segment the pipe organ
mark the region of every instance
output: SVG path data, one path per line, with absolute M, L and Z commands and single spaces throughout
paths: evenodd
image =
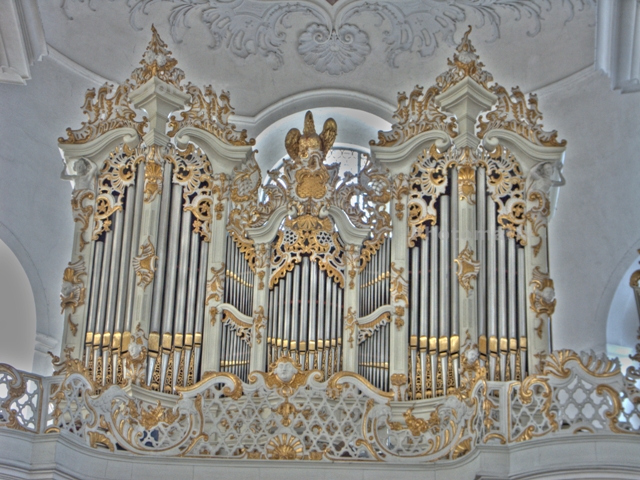
M 550 351 L 550 320 L 555 308 L 553 282 L 548 275 L 547 228 L 553 198 L 552 189 L 562 183 L 561 164 L 565 144 L 541 128 L 535 96 L 527 100 L 517 88 L 509 93 L 484 70 L 466 33 L 449 68 L 431 88 L 400 95 L 392 130 L 380 133 L 359 172 L 340 173 L 340 165 L 327 160 L 339 131 L 335 121 L 327 118 L 319 134 L 311 111 L 305 115 L 303 130 L 292 129 L 284 139 L 288 156 L 265 184 L 248 135 L 230 123 L 229 93 L 182 83 L 185 76 L 156 32 L 139 67 L 125 84 L 88 91 L 84 109 L 90 119 L 59 142 L 67 165 L 64 177 L 73 179 L 72 210 L 76 224 L 72 259 L 64 273 L 61 304 L 65 319 L 64 348 L 88 370 L 98 389 L 129 382 L 151 391 L 175 394 L 219 371 L 249 383 L 252 371 L 270 372 L 285 359 L 301 371 L 319 370 L 326 379 L 340 372 L 354 372 L 380 391 L 401 390 L 409 401 L 447 396 L 461 387 L 462 345 L 467 339 L 476 344 L 489 381 L 521 380 L 540 369 L 541 358 Z

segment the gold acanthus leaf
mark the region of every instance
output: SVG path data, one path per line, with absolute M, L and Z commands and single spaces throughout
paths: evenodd
M 480 269 L 480 262 L 473 260 L 474 251 L 470 248 L 468 240 L 465 247 L 460 253 L 458 257 L 454 261 L 458 267 L 456 272 L 460 284 L 465 290 L 467 296 L 468 298 L 470 292 L 473 288 L 470 281 L 477 279 L 477 276 Z
M 171 138 L 182 128 L 190 126 L 204 130 L 214 135 L 227 144 L 238 146 L 255 145 L 255 139 L 247 139 L 247 133 L 246 128 L 240 131 L 236 130 L 235 125 L 229 123 L 229 117 L 234 114 L 234 109 L 230 104 L 230 93 L 223 90 L 220 95 L 216 94 L 211 85 L 205 87 L 204 92 L 198 87 L 189 83 L 186 87 L 186 91 L 191 97 L 190 108 L 180 114 L 180 121 L 174 116 L 170 117 L 169 127 L 172 129 L 167 133 Z
M 489 89 L 498 96 L 498 102 L 494 109 L 486 114 L 486 120 L 482 114 L 478 119 L 478 138 L 483 138 L 489 130 L 500 129 L 509 130 L 535 144 L 543 146 L 560 147 L 566 146 L 566 140 L 557 141 L 558 132 L 554 130 L 548 132 L 543 130 L 542 119 L 542 115 L 538 109 L 538 102 L 536 94 L 530 94 L 527 102 L 524 93 L 517 87 L 513 88 L 511 96 L 504 87 L 496 84 Z
M 146 49 L 140 62 L 141 67 L 134 70 L 131 75 L 131 81 L 135 87 L 139 87 L 154 77 L 160 78 L 159 79 L 182 90 L 180 83 L 184 78 L 184 72 L 180 69 L 176 67 L 178 61 L 170 55 L 172 52 L 168 50 L 167 46 L 160 37 L 154 25 L 151 25 L 152 37 Z
M 132 86 L 126 84 L 120 85 L 116 88 L 112 85 L 106 83 L 97 89 L 97 93 L 95 88 L 89 89 L 85 96 L 85 102 L 83 106 L 83 113 L 87 115 L 88 120 L 82 123 L 80 128 L 76 130 L 67 127 L 67 138 L 59 137 L 57 141 L 61 144 L 85 144 L 112 130 L 119 128 L 133 128 L 141 137 L 147 125 L 147 118 L 143 117 L 140 121 L 136 121 L 136 113 L 132 108 L 128 96 Z

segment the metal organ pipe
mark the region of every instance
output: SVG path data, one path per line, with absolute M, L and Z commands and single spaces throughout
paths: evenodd
M 507 381 L 512 379 L 515 374 L 515 354 L 513 346 L 517 341 L 517 332 L 516 328 L 517 320 L 516 316 L 517 312 L 516 305 L 517 298 L 516 279 L 516 242 L 515 238 L 507 238 L 507 245 L 508 252 L 507 263 L 507 276 L 508 298 L 508 334 L 509 342 L 506 346 L 507 354 L 506 362 L 508 365 L 508 377 L 505 370 L 505 378 Z
M 518 293 L 518 336 L 526 341 L 527 332 L 526 321 L 526 293 L 525 260 L 525 252 L 523 248 L 519 248 L 517 252 L 517 271 Z M 520 342 L 517 355 L 520 355 L 520 378 L 524 379 L 527 369 L 527 358 L 525 349 Z
M 130 256 L 131 252 L 133 223 L 137 199 L 137 193 L 136 186 L 133 185 L 127 188 L 124 224 L 124 229 L 122 237 L 122 248 L 120 260 L 115 317 L 114 328 L 115 332 L 123 332 L 123 326 L 125 331 L 130 331 L 125 324 L 126 302 L 127 297 L 129 274 L 130 272 L 128 267 L 131 262 Z
M 498 295 L 498 356 L 500 364 L 500 372 L 496 374 L 496 379 L 500 380 L 504 380 L 505 366 L 504 344 L 508 335 L 507 328 L 507 310 L 506 265 L 506 251 L 505 232 L 500 226 L 498 229 L 498 251 L 497 255 Z
M 140 242 L 140 231 L 142 218 L 142 214 L 144 194 L 144 179 L 146 167 L 144 163 L 140 163 L 137 172 L 136 184 L 140 187 L 136 189 L 133 219 L 133 228 L 131 236 L 131 246 L 130 257 L 137 255 Z M 127 266 L 128 275 L 125 287 L 127 289 L 126 302 L 126 309 L 124 315 L 124 331 L 133 331 L 135 327 L 132 324 L 133 309 L 134 303 L 136 285 L 135 278 L 135 271 L 132 265 L 128 261 Z
M 478 306 L 477 313 L 478 337 L 486 336 L 485 300 L 487 268 L 486 263 L 486 234 L 487 228 L 485 215 L 486 215 L 486 183 L 485 169 L 481 167 L 476 170 L 477 179 L 476 192 L 476 218 L 477 232 L 476 236 L 477 242 L 477 257 L 480 267 L 477 278 L 477 304 Z
M 160 332 L 162 313 L 162 303 L 163 297 L 166 266 L 166 253 L 168 237 L 168 231 L 171 202 L 171 196 L 170 191 L 173 167 L 169 162 L 165 162 L 164 166 L 163 183 L 163 189 L 160 208 L 160 215 L 158 227 L 157 243 L 156 254 L 158 258 L 157 265 L 153 287 L 153 295 L 152 310 L 150 332 Z M 151 364 L 148 373 L 150 376 L 153 369 Z
M 497 350 L 497 326 L 496 303 L 497 294 L 496 261 L 496 205 L 488 195 L 487 198 L 487 280 L 487 342 L 489 361 L 489 378 L 493 379 L 496 366 L 496 360 L 495 355 L 491 350 Z

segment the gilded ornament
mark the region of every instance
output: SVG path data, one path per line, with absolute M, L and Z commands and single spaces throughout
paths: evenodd
M 70 331 L 74 337 L 77 335 L 78 328 L 78 324 L 73 322 L 71 319 L 71 315 L 70 313 L 67 317 L 67 324 L 69 328 Z
M 456 48 L 456 52 L 453 56 L 453 60 L 449 59 L 447 61 L 450 68 L 449 70 L 436 78 L 436 84 L 440 93 L 444 92 L 467 77 L 487 89 L 489 82 L 493 81 L 493 77 L 490 73 L 483 70 L 484 64 L 480 62 L 475 48 L 469 38 L 473 28 L 470 25 Z
M 152 37 L 146 49 L 140 62 L 141 67 L 136 68 L 131 75 L 131 81 L 134 87 L 138 87 L 155 77 L 181 90 L 184 88 L 180 84 L 184 77 L 184 72 L 176 66 L 178 62 L 171 55 L 172 52 L 167 49 L 167 45 L 163 42 L 153 24 L 151 28 L 152 33 Z
M 469 296 L 469 292 L 474 288 L 471 284 L 471 280 L 476 280 L 480 269 L 480 262 L 473 260 L 474 251 L 470 248 L 468 240 L 465 247 L 460 253 L 458 257 L 454 261 L 457 266 L 457 274 L 459 283 L 465 290 L 467 297 Z
M 86 275 L 84 259 L 80 258 L 79 260 L 73 263 L 69 263 L 63 274 L 63 282 L 60 295 L 61 303 L 61 313 L 70 306 L 72 313 L 75 313 L 78 307 L 84 305 L 85 299 L 85 288 L 84 283 L 81 277 Z
M 285 147 L 291 159 L 295 161 L 308 158 L 311 152 L 316 151 L 321 151 L 325 157 L 333 145 L 337 136 L 337 123 L 331 118 L 327 119 L 324 124 L 322 132 L 318 135 L 316 132 L 314 121 L 311 111 L 307 111 L 305 115 L 303 132 L 302 133 L 296 128 L 290 130 L 285 139 Z
M 267 457 L 272 460 L 298 460 L 302 458 L 303 454 L 303 445 L 301 441 L 295 437 L 286 434 L 282 434 L 269 440 L 266 447 Z
M 323 373 L 318 370 L 303 371 L 302 366 L 287 355 L 279 357 L 277 361 L 269 366 L 269 373 L 254 371 L 249 376 L 249 382 L 253 384 L 257 379 L 257 375 L 263 378 L 266 386 L 271 389 L 275 389 L 279 395 L 285 398 L 291 397 L 297 390 L 307 384 L 310 377 L 317 381 L 322 381 L 323 377 Z
M 455 117 L 449 115 L 441 110 L 436 98 L 441 91 L 436 87 L 430 87 L 425 93 L 423 87 L 416 86 L 408 96 L 405 92 L 399 93 L 397 100 L 398 106 L 393 115 L 394 123 L 389 132 L 378 131 L 378 141 L 370 141 L 371 146 L 388 147 L 402 144 L 421 133 L 437 130 L 445 132 L 452 137 L 456 137 L 458 127 Z
M 113 444 L 109 438 L 104 434 L 100 432 L 92 431 L 88 432 L 88 436 L 90 447 L 95 449 L 101 446 L 108 447 L 109 451 L 114 452 L 115 448 Z
M 413 414 L 414 407 L 407 409 L 403 414 L 406 426 L 404 426 L 398 422 L 388 422 L 390 429 L 397 431 L 406 429 L 410 431 L 413 436 L 419 436 L 435 428 L 439 428 L 441 421 L 437 410 L 432 411 L 428 420 L 423 420 L 425 419 L 415 417 Z
M 80 128 L 76 130 L 67 127 L 66 133 L 68 138 L 58 137 L 59 144 L 70 144 L 74 145 L 87 143 L 112 130 L 120 128 L 133 128 L 141 137 L 147 125 L 147 118 L 143 117 L 141 121 L 136 121 L 136 112 L 133 110 L 128 96 L 131 90 L 131 86 L 127 84 L 120 85 L 116 88 L 112 85 L 106 83 L 97 90 L 95 88 L 89 89 L 86 94 L 83 112 L 89 119 L 82 123 Z
M 145 243 L 140 246 L 140 254 L 132 259 L 132 263 L 136 274 L 139 278 L 137 285 L 145 290 L 147 286 L 153 282 L 156 269 L 156 263 L 158 259 L 155 249 L 151 241 L 150 235 Z
M 162 193 L 163 183 L 163 169 L 162 165 L 155 157 L 156 146 L 152 146 L 145 162 L 144 189 L 144 203 L 151 203 L 156 197 Z
M 550 279 L 548 273 L 541 272 L 540 267 L 536 266 L 532 273 L 532 279 L 529 285 L 533 287 L 529 297 L 530 307 L 535 313 L 539 320 L 539 324 L 536 330 L 538 338 L 542 338 L 542 334 L 546 319 L 550 320 L 555 310 L 556 303 L 554 285 L 553 280 Z
M 261 330 L 264 330 L 265 327 L 266 317 L 264 314 L 264 306 L 259 306 L 254 313 L 254 323 L 253 323 L 256 341 L 259 345 L 262 340 L 262 334 Z
M 475 156 L 467 146 L 462 151 L 458 163 L 459 167 L 458 172 L 458 187 L 460 200 L 465 200 L 470 205 L 475 205 L 476 183 L 476 176 L 474 166 L 476 162 Z
M 349 342 L 350 348 L 354 348 L 354 334 L 356 327 L 356 316 L 355 312 L 352 307 L 349 307 L 348 311 L 345 317 L 345 329 L 349 332 L 349 336 L 348 340 Z
M 231 331 L 235 333 L 238 337 L 250 346 L 251 346 L 251 339 L 252 329 L 253 325 L 249 323 L 243 321 L 239 319 L 232 313 L 227 310 L 223 310 L 222 313 L 223 314 L 222 323 L 227 325 Z
M 367 323 L 362 324 L 358 324 L 358 344 L 362 343 L 368 338 L 369 338 L 382 327 L 390 322 L 391 313 L 385 312 L 375 319 Z
M 225 262 L 222 262 L 220 268 L 211 267 L 212 278 L 208 281 L 207 286 L 208 295 L 205 301 L 208 304 L 212 300 L 216 302 L 220 302 L 224 291 L 225 272 L 226 272 Z
M 435 225 L 437 222 L 438 214 L 436 210 L 436 203 L 439 197 L 446 192 L 448 184 L 448 170 L 456 164 L 455 159 L 446 154 L 439 152 L 434 143 L 427 152 L 425 148 L 411 168 L 411 172 L 409 180 L 410 190 L 408 202 L 408 217 L 409 233 L 408 246 L 413 247 L 418 238 L 426 238 L 426 228 L 428 224 Z
M 477 136 L 482 139 L 489 131 L 496 129 L 502 129 L 511 131 L 537 145 L 552 147 L 563 147 L 567 144 L 566 140 L 557 141 L 558 132 L 554 130 L 549 132 L 543 130 L 542 119 L 542 115 L 538 109 L 538 102 L 536 94 L 530 94 L 528 101 L 518 87 L 513 87 L 511 96 L 504 87 L 496 84 L 489 89 L 498 97 L 498 101 L 493 110 L 478 118 L 478 131 Z
M 408 178 L 405 174 L 401 173 L 393 177 L 392 191 L 395 202 L 394 207 L 396 211 L 396 218 L 401 221 L 404 217 L 404 211 L 405 205 L 403 202 L 404 198 L 409 194 L 410 190 L 408 180 Z
M 85 239 L 85 234 L 89 226 L 90 219 L 93 214 L 93 205 L 84 205 L 84 202 L 93 200 L 95 196 L 94 192 L 90 190 L 74 190 L 71 201 L 74 222 L 79 223 L 81 225 L 79 237 L 79 250 L 81 253 L 89 242 L 90 241 Z
M 632 274 L 630 278 L 630 286 L 633 287 L 640 287 L 640 270 L 635 270 Z
M 207 131 L 229 145 L 240 146 L 255 145 L 255 139 L 247 139 L 247 130 L 238 131 L 234 124 L 229 124 L 229 117 L 236 112 L 231 105 L 229 92 L 223 90 L 218 97 L 211 85 L 205 86 L 204 92 L 198 87 L 189 83 L 186 87 L 186 91 L 190 96 L 189 109 L 180 113 L 180 121 L 174 116 L 170 117 L 169 127 L 172 129 L 167 133 L 172 138 L 182 128 L 189 126 Z

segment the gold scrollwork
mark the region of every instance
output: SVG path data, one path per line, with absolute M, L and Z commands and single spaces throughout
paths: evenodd
M 256 341 L 259 345 L 262 341 L 262 331 L 265 327 L 266 316 L 264 314 L 264 306 L 259 306 L 254 313 L 254 323 L 253 323 Z
M 178 61 L 170 55 L 172 52 L 167 49 L 167 45 L 163 42 L 153 24 L 151 28 L 152 34 L 152 38 L 143 54 L 143 58 L 140 63 L 141 67 L 136 68 L 131 75 L 131 82 L 137 87 L 141 86 L 154 77 L 159 79 L 182 90 L 180 83 L 184 78 L 184 72 L 180 69 L 176 67 Z
M 70 307 L 73 314 L 79 306 L 84 305 L 85 299 L 85 287 L 81 277 L 86 275 L 84 259 L 80 258 L 79 260 L 73 263 L 69 263 L 67 268 L 65 268 L 63 276 L 63 283 L 60 296 L 61 302 L 61 314 L 66 308 Z
M 144 182 L 144 203 L 151 203 L 156 197 L 162 193 L 163 183 L 163 169 L 162 165 L 155 157 L 156 146 L 152 146 L 150 152 L 147 156 L 145 163 Z
M 247 139 L 247 130 L 240 131 L 236 130 L 235 125 L 229 123 L 229 117 L 236 112 L 231 105 L 229 92 L 223 90 L 219 97 L 210 85 L 205 87 L 204 92 L 197 86 L 188 83 L 186 90 L 191 97 L 190 108 L 180 114 L 181 119 L 177 120 L 175 116 L 171 116 L 169 124 L 171 130 L 167 133 L 172 138 L 182 128 L 190 126 L 204 130 L 212 134 L 227 144 L 238 146 L 255 145 L 255 139 Z
M 396 267 L 394 262 L 392 262 L 390 268 L 391 268 L 390 283 L 390 292 L 392 301 L 395 305 L 394 312 L 396 316 L 394 323 L 399 331 L 405 324 L 403 317 L 409 305 L 408 290 L 408 284 L 406 280 L 403 276 L 404 268 L 402 267 Z M 404 306 L 398 304 L 404 302 Z
M 71 202 L 74 222 L 77 222 L 81 224 L 79 239 L 79 251 L 82 252 L 89 241 L 85 239 L 85 233 L 89 226 L 90 219 L 93 212 L 93 205 L 83 205 L 84 201 L 89 201 L 95 199 L 95 194 L 90 190 L 79 190 L 73 192 Z
M 539 320 L 539 324 L 536 330 L 538 338 L 542 338 L 542 334 L 544 327 L 544 321 L 546 317 L 550 320 L 555 310 L 556 303 L 554 286 L 554 282 L 549 277 L 548 273 L 543 273 L 537 265 L 532 272 L 532 279 L 529 285 L 533 287 L 529 297 L 530 307 L 535 313 Z
M 476 280 L 480 267 L 480 262 L 473 259 L 474 251 L 470 248 L 468 240 L 465 247 L 460 253 L 458 257 L 454 261 L 458 267 L 456 273 L 460 284 L 464 289 L 468 298 L 470 291 L 474 288 L 471 284 L 471 280 Z
M 140 255 L 133 258 L 132 263 L 136 274 L 139 278 L 137 285 L 146 290 L 147 286 L 153 281 L 156 269 L 156 263 L 158 259 L 155 249 L 151 241 L 151 237 L 149 236 L 146 243 L 140 246 Z
M 225 263 L 223 262 L 218 270 L 214 267 L 211 267 L 211 272 L 212 276 L 207 285 L 207 289 L 209 293 L 205 301 L 208 304 L 212 300 L 216 302 L 220 302 L 221 301 L 224 290 L 225 271 L 226 271 Z
M 351 307 L 349 307 L 348 311 L 345 317 L 345 329 L 349 332 L 349 336 L 348 341 L 351 349 L 354 347 L 354 334 L 356 327 L 356 315 L 355 310 Z
M 66 133 L 68 138 L 58 137 L 59 144 L 85 144 L 112 130 L 120 128 L 133 128 L 141 137 L 147 125 L 147 120 L 145 116 L 140 122 L 136 121 L 136 113 L 131 107 L 128 96 L 131 89 L 131 85 L 125 84 L 120 85 L 114 90 L 114 86 L 106 83 L 97 90 L 95 88 L 89 89 L 85 96 L 85 102 L 83 106 L 83 113 L 87 115 L 88 120 L 82 123 L 80 128 L 76 130 L 67 127 Z

